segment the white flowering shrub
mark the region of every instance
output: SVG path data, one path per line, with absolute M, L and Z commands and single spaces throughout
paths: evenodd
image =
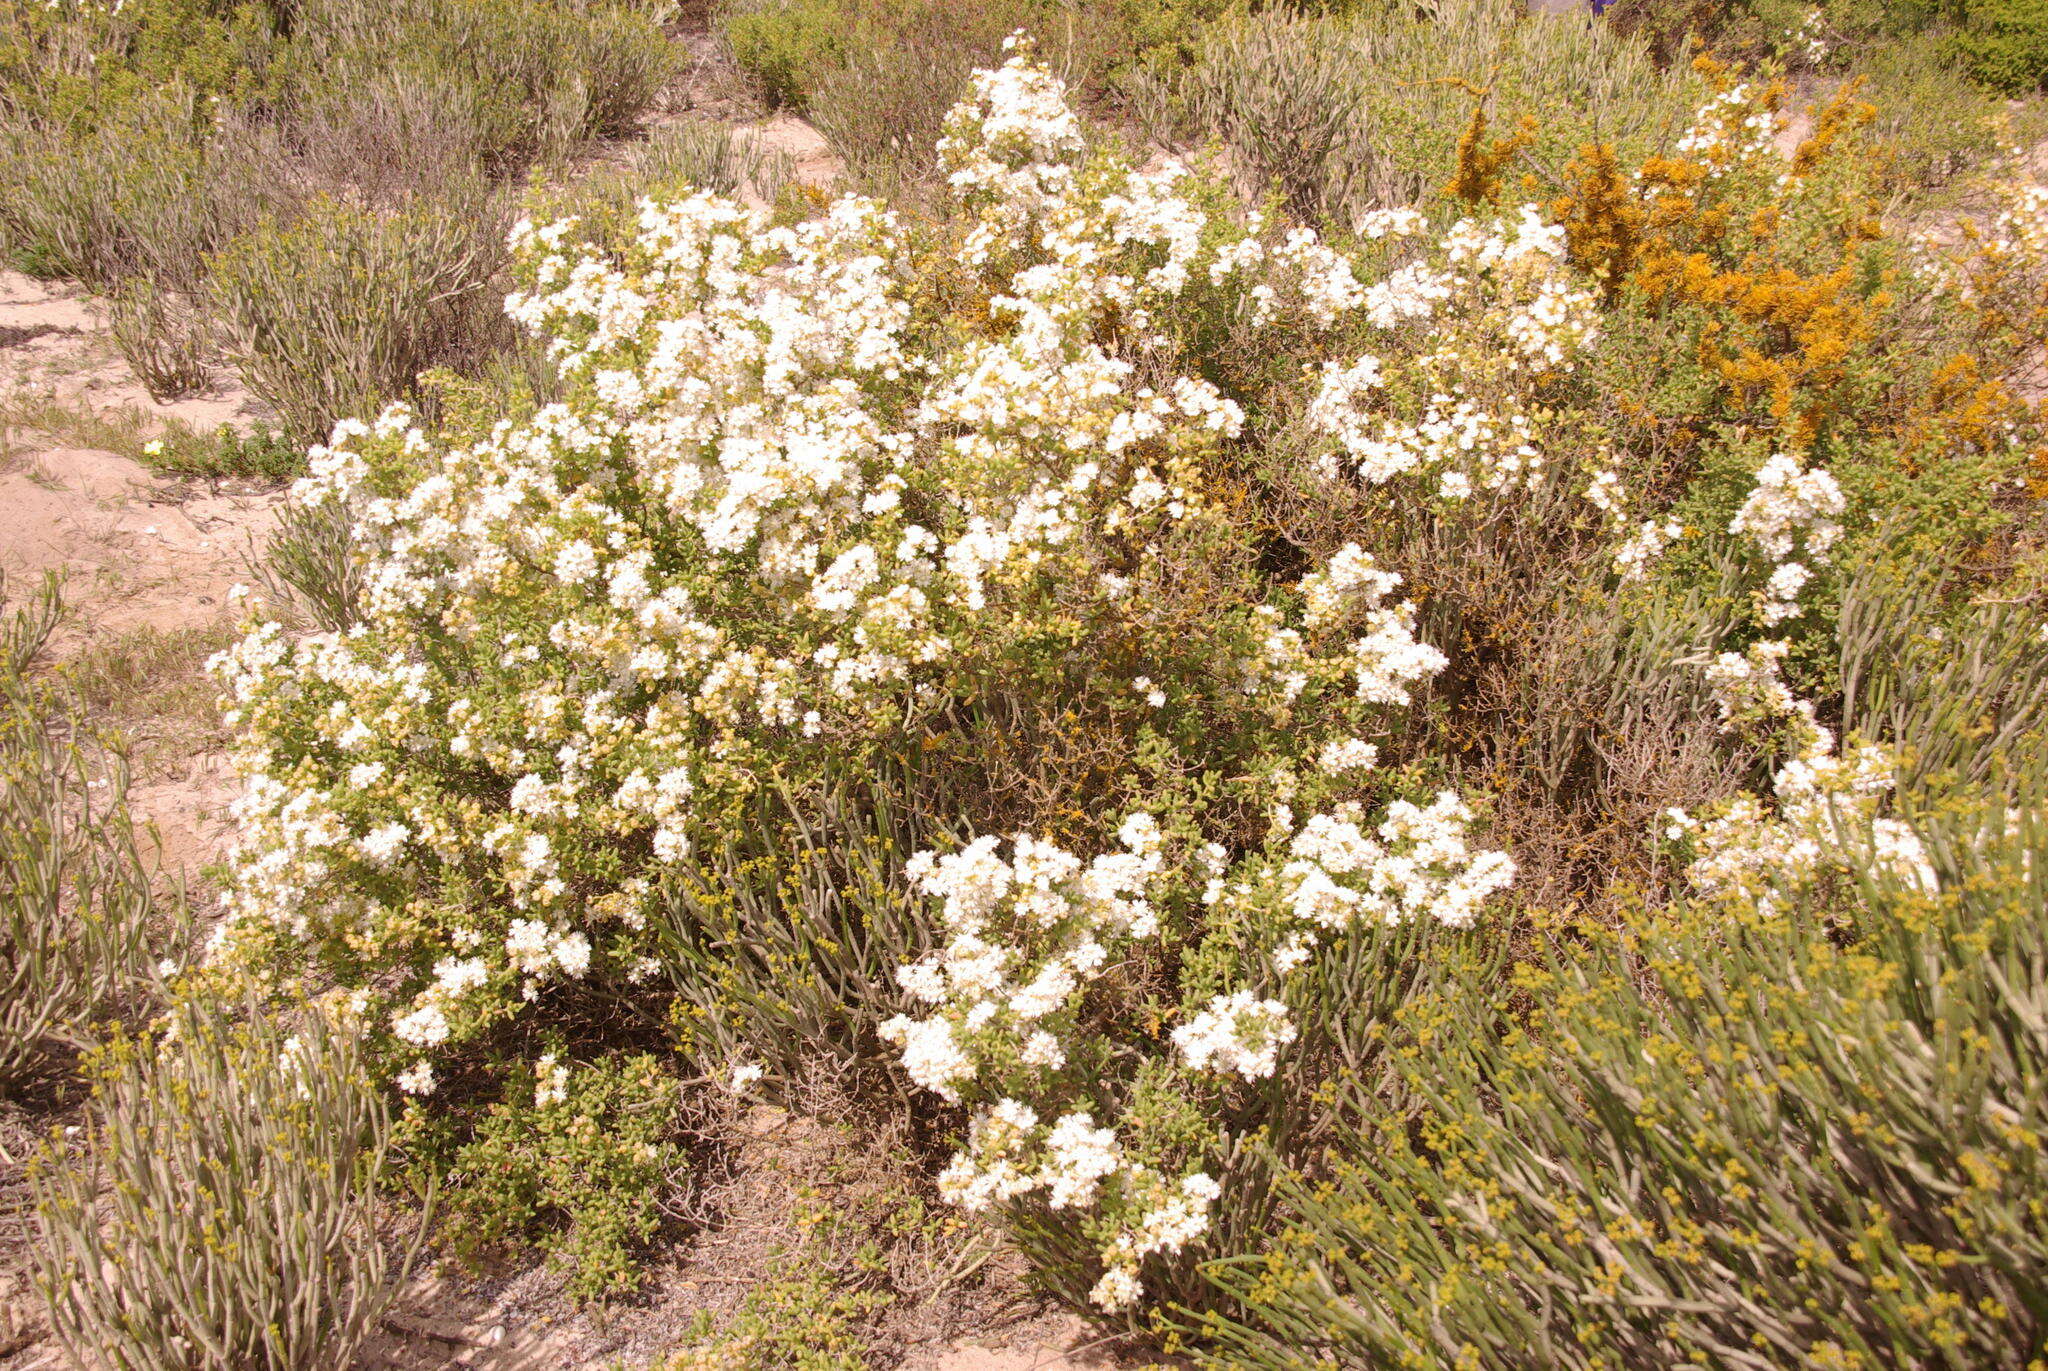
M 1397 357 L 1367 354 L 1347 363 L 1327 363 L 1305 415 L 1309 429 L 1327 445 L 1317 464 L 1325 478 L 1348 477 L 1371 487 L 1408 477 L 1447 501 L 1462 501 L 1482 492 L 1524 491 L 1544 476 L 1547 462 L 1533 402 L 1544 380 L 1570 371 L 1573 361 L 1600 338 L 1595 296 L 1565 261 L 1565 231 L 1545 221 L 1534 205 L 1522 205 L 1512 219 L 1461 219 L 1419 257 L 1366 288 L 1362 309 L 1379 329 L 1423 336 L 1420 343 L 1405 337 Z M 1412 234 L 1421 226 L 1408 218 L 1367 227 Z M 1592 499 L 1603 496 L 1596 479 Z
M 1845 499 L 1831 472 L 1818 466 L 1804 470 L 1794 457 L 1776 453 L 1756 471 L 1756 484 L 1729 524 L 1729 532 L 1740 536 L 1772 567 L 1758 596 L 1760 617 L 1766 626 L 1774 626 L 1801 615 L 1800 595 L 1814 576 L 1812 564 L 1825 566 L 1840 535 Z
M 432 434 L 404 407 L 337 428 L 294 495 L 306 508 L 345 510 L 363 589 L 353 625 L 295 639 L 262 621 L 218 661 L 245 787 L 212 964 L 221 975 L 345 998 L 397 1088 L 430 1103 L 460 1076 L 462 1105 L 526 1075 L 516 1024 L 589 1024 L 658 994 L 672 881 L 757 840 L 755 801 L 769 780 L 800 807 L 830 779 L 890 760 L 934 826 L 1011 826 L 1098 844 L 1105 816 L 1151 807 L 1189 839 L 1293 842 L 1295 814 L 1397 793 L 1371 766 L 1445 656 L 1416 637 L 1416 609 L 1363 547 L 1274 555 L 1232 481 L 1269 408 L 1298 408 L 1312 379 L 1300 357 L 1391 325 L 1350 259 L 1303 230 L 1281 231 L 1178 163 L 1142 172 L 1112 151 L 1089 153 L 1059 83 L 1022 55 L 976 78 L 939 148 L 954 199 L 944 218 L 917 222 L 853 196 L 806 222 L 779 225 L 712 195 L 642 206 L 632 242 L 587 242 L 574 222 L 517 225 L 511 316 L 546 342 L 566 398 L 476 435 Z M 1509 310 L 1460 276 L 1473 308 L 1533 366 L 1548 354 L 1535 318 L 1582 338 L 1572 307 L 1469 225 L 1449 250 L 1467 277 L 1506 270 L 1524 303 Z M 1451 854 L 1391 858 L 1415 871 L 1382 891 L 1354 864 L 1358 901 L 1417 899 L 1429 881 L 1483 894 Z M 1208 1009 L 1209 1064 L 1257 1061 L 1261 1006 Z M 1047 974 L 1087 940 L 1158 934 L 1053 921 L 1025 953 Z M 1136 901 L 1157 872 L 1119 869 L 1102 897 Z M 1394 815 L 1376 845 L 1429 847 Z M 1041 986 L 1044 1016 L 1069 992 Z
M 958 255 L 1017 294 L 985 297 L 987 338 L 927 316 L 909 231 L 873 202 L 851 199 L 797 228 L 767 228 L 712 197 L 647 210 L 623 264 L 570 243 L 566 224 L 517 231 L 529 287 L 509 307 L 549 339 L 576 397 L 469 445 L 439 450 L 406 410 L 338 428 L 298 499 L 349 504 L 367 566 L 360 624 L 293 642 L 265 623 L 220 660 L 247 780 L 220 957 L 253 968 L 310 960 L 338 972 L 411 964 L 410 985 L 372 993 L 396 1040 L 433 1050 L 566 983 L 644 975 L 646 871 L 681 859 L 761 774 L 927 729 L 946 707 L 1007 671 L 1142 628 L 1172 541 L 1225 525 L 1202 490 L 1202 464 L 1242 429 L 1242 410 L 1200 377 L 1151 372 L 1094 341 L 1107 316 L 1140 333 L 1135 350 L 1172 353 L 1174 315 L 1218 272 L 1201 234 L 1220 231 L 1174 189 L 1186 173 L 1096 172 L 1083 194 L 1072 123 L 983 123 L 969 106 L 949 141 L 972 212 Z M 1355 549 L 1270 604 L 1215 605 L 1204 661 L 1225 663 L 1204 682 L 1155 674 L 1131 693 L 1136 710 L 1285 722 L 1313 698 L 1333 738 L 1370 702 L 1394 699 L 1441 659 L 1412 639 L 1391 577 Z M 1257 281 L 1313 313 L 1338 310 L 1349 268 L 1315 244 L 1296 243 Z M 1020 62 L 983 78 L 989 101 L 1054 98 L 1051 79 Z M 1029 232 L 1053 260 L 996 271 Z M 1226 302 L 1252 288 L 1221 272 Z

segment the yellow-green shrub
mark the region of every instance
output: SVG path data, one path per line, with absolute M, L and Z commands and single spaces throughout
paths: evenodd
M 486 1112 L 445 1173 L 452 1245 L 469 1257 L 509 1242 L 538 1241 L 567 1273 L 567 1288 L 578 1299 L 627 1293 L 640 1283 L 636 1254 L 659 1224 L 663 1197 L 674 1190 L 682 1163 L 677 1142 L 680 1082 L 651 1056 L 615 1057 L 583 1064 L 552 1051 L 507 1075 L 504 1100 Z M 400 1142 L 437 1158 L 447 1155 L 441 1122 L 414 1106 L 399 1131 Z
M 1211 1325 L 1235 1366 L 1641 1367 L 2027 1367 L 2048 1335 L 2048 1040 L 2040 1031 L 2048 984 L 2041 791 L 2029 788 L 2013 813 L 1997 794 L 1918 813 L 1940 891 L 1868 871 L 1836 899 L 1824 893 L 1776 913 L 1700 901 L 1642 913 L 1619 928 L 1560 923 L 1506 988 L 1468 978 L 1458 991 L 1409 1006 L 1396 1028 L 1402 1074 L 1422 1105 L 1412 1116 L 1364 1117 L 1287 1197 L 1296 1215 L 1266 1253 L 1221 1263 L 1211 1273 L 1249 1312 Z
M 1188 69 L 1159 78 L 1171 123 L 1182 137 L 1219 136 L 1245 159 L 1244 170 L 1256 191 L 1278 193 L 1297 213 L 1348 225 L 1362 210 L 1419 204 L 1442 197 L 1458 169 L 1460 143 L 1479 97 L 1496 129 L 1512 134 L 1525 126 L 1523 155 L 1539 182 L 1549 182 L 1584 142 L 1605 140 L 1644 154 L 1682 133 L 1698 92 L 1683 70 L 1659 72 L 1645 48 L 1604 26 L 1534 17 L 1518 0 L 1435 0 L 1421 7 L 1387 6 L 1331 15 L 1296 14 L 1280 7 L 1218 23 L 1203 33 Z
M 723 6 L 719 19 L 721 35 L 735 63 L 757 83 L 770 104 L 802 109 L 824 74 L 844 56 L 849 16 L 844 9 L 825 0 L 769 0 L 765 3 L 742 3 Z

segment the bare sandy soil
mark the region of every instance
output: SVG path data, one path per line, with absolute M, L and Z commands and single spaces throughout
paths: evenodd
M 136 774 L 130 800 L 141 821 L 156 828 L 167 868 L 195 869 L 214 855 L 227 788 L 215 729 L 150 728 L 152 697 L 161 691 L 200 693 L 195 669 L 205 647 L 231 632 L 228 594 L 261 551 L 282 497 L 278 490 L 167 478 L 121 453 L 86 444 L 108 432 L 127 437 L 151 422 L 177 421 L 202 430 L 250 423 L 257 411 L 247 395 L 234 387 L 162 406 L 151 399 L 110 345 L 98 306 L 79 293 L 0 271 L 0 562 L 12 594 L 21 594 L 51 571 L 60 575 L 69 612 L 54 645 L 57 656 L 91 674 L 139 657 L 177 662 L 184 670 L 138 671 L 119 707 L 133 713 Z

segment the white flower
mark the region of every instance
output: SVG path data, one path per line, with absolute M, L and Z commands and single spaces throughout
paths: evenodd
M 1673 518 L 1663 522 L 1645 521 L 1634 534 L 1621 545 L 1614 554 L 1613 567 L 1624 581 L 1642 581 L 1666 547 L 1683 535 L 1683 525 Z
M 565 584 L 580 585 L 594 578 L 598 573 L 599 567 L 595 550 L 586 542 L 579 539 L 564 546 L 556 555 L 553 565 L 554 575 Z
M 1081 1110 L 1061 1116 L 1046 1135 L 1045 1146 L 1048 1156 L 1042 1175 L 1048 1190 L 1047 1204 L 1055 1210 L 1092 1204 L 1101 1180 L 1116 1173 L 1122 1163 L 1122 1152 L 1113 1129 L 1095 1127 L 1091 1114 Z
M 881 1024 L 879 1031 L 882 1040 L 902 1046 L 904 1069 L 913 1081 L 951 1103 L 959 1103 L 958 1084 L 972 1078 L 976 1069 L 974 1062 L 955 1040 L 951 1026 L 941 1018 L 918 1021 L 899 1015 Z
M 1327 743 L 1319 755 L 1317 763 L 1322 770 L 1334 774 L 1352 770 L 1371 768 L 1377 764 L 1378 756 L 1376 746 L 1356 738 L 1345 738 Z
M 1802 469 L 1793 457 L 1777 453 L 1757 471 L 1755 487 L 1729 525 L 1730 533 L 1745 534 L 1766 557 L 1780 563 L 1793 557 L 1796 545 L 1803 545 L 1809 558 L 1823 561 L 1842 531 L 1836 521 L 1846 508 L 1843 494 L 1830 473 L 1823 468 Z
M 1066 1057 L 1064 1050 L 1052 1034 L 1043 1030 L 1036 1030 L 1029 1035 L 1020 1055 L 1025 1064 L 1046 1069 L 1056 1069 L 1065 1064 Z
M 581 979 L 589 969 L 592 949 L 588 938 L 580 932 L 569 932 L 559 936 L 554 940 L 551 950 L 552 958 L 565 974 L 572 978 Z
M 513 919 L 503 942 L 513 970 L 524 973 L 535 974 L 547 970 L 554 961 L 553 939 L 551 931 L 545 923 L 535 920 Z
M 1172 1033 L 1172 1040 L 1189 1067 L 1234 1073 L 1250 1080 L 1272 1075 L 1276 1067 L 1279 1049 L 1294 1040 L 1297 1034 L 1284 1005 L 1271 999 L 1257 1000 L 1248 989 L 1216 997 Z
M 451 1029 L 439 1005 L 429 1003 L 421 1005 L 404 1015 L 393 1018 L 392 1031 L 402 1040 L 418 1046 L 430 1047 L 439 1045 L 447 1040 Z
M 484 985 L 488 979 L 488 967 L 482 958 L 461 959 L 445 958 L 435 964 L 436 989 L 443 995 L 450 998 L 458 997 L 467 991 Z
M 552 1052 L 539 1057 L 536 1067 L 535 1107 L 543 1109 L 562 1102 L 566 1099 L 567 1067 L 559 1063 Z
M 1091 1290 L 1089 1296 L 1091 1303 L 1108 1312 L 1122 1311 L 1134 1304 L 1143 1291 L 1134 1271 L 1122 1266 L 1114 1266 L 1107 1270 Z
M 389 862 L 396 856 L 410 836 L 410 829 L 404 823 L 392 822 L 377 827 L 363 837 L 358 845 L 364 856 L 373 862 L 381 865 Z

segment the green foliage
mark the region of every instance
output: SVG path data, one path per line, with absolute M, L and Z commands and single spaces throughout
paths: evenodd
M 708 1311 L 698 1313 L 690 1332 L 691 1345 L 656 1362 L 657 1371 L 863 1371 L 873 1365 L 865 1325 L 891 1305 L 887 1293 L 844 1287 L 803 1253 L 776 1263 L 766 1279 L 749 1287 L 737 1316 L 721 1329 Z
M 2040 0 L 1967 0 L 1965 26 L 1955 39 L 1955 46 L 1971 76 L 1995 90 L 2015 94 L 2038 91 L 2048 79 L 2048 4 Z
M 641 199 L 669 202 L 704 192 L 735 198 L 749 193 L 772 205 L 794 178 L 794 160 L 787 152 L 770 152 L 755 141 L 720 124 L 693 120 L 663 126 L 631 150 L 623 165 L 596 170 L 563 189 L 531 196 L 528 209 L 537 218 L 575 216 L 592 236 L 615 241 L 630 233 Z
M 1080 87 L 1106 92 L 1118 73 L 1189 40 L 1189 26 L 1223 9 L 1211 0 L 1117 0 L 1113 3 L 1080 3 L 1075 0 L 1005 0 L 966 6 L 935 0 L 886 0 L 851 8 L 805 0 L 734 0 L 721 9 L 718 22 L 729 52 L 771 103 L 801 109 L 827 138 L 857 180 L 886 193 L 918 190 L 930 181 L 941 124 L 974 69 L 997 64 L 1005 39 L 1021 30 L 1034 36 L 1044 56 Z
M 2048 657 L 2033 607 L 2019 600 L 1972 601 L 1962 590 L 1968 584 L 1955 570 L 1953 551 L 1914 540 L 1904 555 L 1886 555 L 1882 544 L 1851 569 L 1842 590 L 1838 623 L 1842 716 L 1846 725 L 1867 736 L 1885 738 L 1897 751 L 1902 782 L 1910 789 L 1969 792 L 2006 789 L 2048 750 Z
M 109 330 L 119 351 L 153 398 L 160 402 L 181 397 L 202 389 L 208 381 L 207 359 L 210 349 L 205 329 L 182 302 L 175 301 L 147 277 L 139 277 L 117 290 L 110 305 Z
M 766 3 L 728 5 L 722 10 L 719 21 L 722 37 L 734 62 L 757 82 L 770 104 L 802 109 L 825 74 L 842 59 L 846 45 L 846 10 L 825 0 L 770 0 Z
M 252 391 L 274 410 L 284 433 L 300 444 L 319 441 L 339 418 L 365 416 L 387 399 L 412 392 L 420 373 L 434 363 L 475 358 L 491 349 L 507 330 L 487 286 L 502 259 L 503 214 L 481 187 L 473 194 L 417 204 L 387 213 L 333 199 L 314 203 L 300 221 L 263 223 L 209 259 L 208 295 L 227 346 Z
M 1937 32 L 1920 32 L 1868 44 L 1843 61 L 1878 107 L 1873 129 L 1887 185 L 1910 194 L 1957 185 L 1992 161 L 2003 143 L 2031 135 L 2035 111 L 2011 112 L 1995 93 L 1955 80 L 1956 58 L 1947 39 Z
M 223 346 L 296 444 L 322 437 L 335 419 L 412 392 L 416 373 L 430 364 L 469 367 L 509 341 L 493 307 L 474 293 L 495 266 L 504 221 L 478 183 L 629 130 L 682 63 L 682 48 L 661 29 L 670 6 L 638 0 L 586 4 L 557 0 L 410 0 L 397 4 L 318 0 L 288 4 L 148 0 L 117 6 L 15 5 L 0 17 L 0 253 L 27 271 L 76 277 L 113 294 L 116 343 L 159 399 L 196 389 Z
M 847 1135 L 820 1135 L 813 1124 L 785 1119 L 781 1132 L 799 1137 L 764 1137 L 751 1146 L 796 1156 L 797 1166 L 770 1160 L 778 1193 L 786 1188 L 790 1199 L 759 1279 L 748 1282 L 737 1308 L 720 1318 L 702 1310 L 678 1346 L 654 1364 L 655 1371 L 863 1371 L 885 1355 L 889 1343 L 875 1335 L 889 1311 L 960 1292 L 991 1253 L 989 1230 L 933 1203 L 915 1178 L 915 1157 L 869 1150 L 874 1145 Z M 805 1154 L 802 1133 L 831 1150 L 820 1165 Z
M 363 562 L 344 511 L 331 504 L 310 507 L 296 502 L 284 505 L 256 573 L 269 596 L 271 612 L 324 632 L 344 632 L 355 622 L 362 593 Z
M 894 161 L 927 159 L 940 120 L 971 67 L 993 63 L 1002 39 L 1019 30 L 1031 33 L 1053 56 L 1065 76 L 1093 93 L 1110 91 L 1127 75 L 1152 66 L 1171 67 L 1186 62 L 1206 26 L 1239 6 L 1239 0 L 1003 0 L 971 6 L 950 5 L 931 0 L 877 0 L 853 8 L 822 0 L 722 0 L 715 22 L 730 56 L 772 105 L 797 109 L 839 129 L 834 141 L 848 158 L 879 160 L 878 146 L 891 146 Z M 857 93 L 864 85 L 878 94 L 883 110 L 866 119 L 858 118 Z
M 932 0 L 892 0 L 875 22 L 850 34 L 838 59 L 822 69 L 806 102 L 807 113 L 857 179 L 887 191 L 927 181 L 936 169 L 934 150 L 945 118 L 973 70 L 999 62 L 1003 40 L 1036 17 L 1034 0 L 1009 0 L 966 8 Z
M 1666 63 L 1676 62 L 1698 48 L 1744 64 L 1773 63 L 1795 70 L 1865 74 L 1886 98 L 1918 106 L 1909 91 L 1895 90 L 1890 79 L 1925 62 L 1933 65 L 1926 79 L 1961 68 L 1980 89 L 1946 87 L 1966 107 L 1983 108 L 1983 90 L 2012 96 L 2038 92 L 2048 77 L 2048 5 L 2033 0 L 1792 0 L 1618 0 L 1609 13 L 1613 25 L 1643 42 Z M 1930 104 L 1930 125 L 1904 131 L 1910 141 L 1939 142 L 1967 129 L 1968 120 Z
M 76 1137 L 55 1138 L 33 1172 L 41 1231 L 38 1281 L 57 1335 L 73 1355 L 125 1371 L 318 1371 L 349 1363 L 411 1268 L 419 1237 L 395 1257 L 387 1253 L 373 1193 L 385 1176 L 388 1145 L 386 1106 L 364 1079 L 351 1030 L 308 1015 L 292 1033 L 256 1014 L 237 1024 L 215 1009 L 184 1003 L 173 1010 L 161 1035 L 114 1043 L 100 1056 L 93 1112 Z
M 662 1195 L 674 1187 L 682 1161 L 677 1139 L 680 1083 L 650 1056 L 614 1057 L 586 1064 L 569 1062 L 549 1053 L 506 1077 L 505 1097 L 481 1118 L 472 1139 L 451 1154 L 445 1174 L 452 1243 L 465 1255 L 517 1241 L 536 1241 L 568 1271 L 568 1291 L 581 1300 L 628 1293 L 641 1281 L 635 1252 L 652 1236 L 660 1222 Z M 416 1105 L 408 1110 L 399 1135 L 406 1144 L 440 1157 L 446 1144 L 434 1120 Z
M 516 171 L 536 157 L 558 155 L 580 141 L 624 133 L 680 66 L 682 50 L 663 33 L 658 22 L 669 6 L 640 0 L 585 5 L 546 0 L 405 0 L 395 4 L 364 0 L 306 0 L 294 7 L 294 38 L 285 67 L 303 88 L 292 96 L 292 108 L 317 127 L 334 127 L 363 140 L 362 153 L 415 157 L 399 129 L 382 128 L 394 94 L 437 122 L 450 121 L 465 132 L 460 154 L 494 176 Z M 371 118 L 352 119 L 349 112 L 368 96 Z
M 1963 6 L 1958 0 L 1734 0 L 1618 0 L 1607 13 L 1610 23 L 1643 41 L 1664 63 L 1682 61 L 1701 49 L 1726 60 L 1750 63 L 1772 61 L 1807 70 L 1843 65 L 1896 39 L 1954 22 Z
M 150 963 L 158 939 L 172 932 L 180 901 L 160 906 L 134 842 L 125 803 L 126 769 L 92 753 L 83 709 L 56 684 L 30 675 L 61 615 L 58 585 L 53 576 L 21 603 L 9 605 L 0 584 L 0 761 L 0 1088 L 11 1084 L 42 1062 L 52 1047 L 86 1048 L 96 1042 L 111 1020 L 136 1005 L 153 982 Z
M 801 798 L 781 784 L 753 799 L 751 820 L 736 826 L 729 841 L 668 883 L 654 920 L 665 945 L 665 966 L 677 992 L 671 1024 L 680 1048 L 711 1072 L 728 1074 L 738 1062 L 759 1065 L 776 1085 L 796 1082 L 816 1071 L 866 1089 L 890 1089 L 889 1051 L 877 1038 L 878 1025 L 898 1007 L 895 969 L 928 951 L 929 931 L 903 876 L 903 863 L 929 842 L 915 813 L 905 813 L 897 798 L 906 788 L 901 777 L 857 777 L 841 770 L 821 793 Z
M 91 127 L 0 114 L 0 244 L 16 263 L 48 274 L 73 276 L 102 289 L 144 273 L 169 289 L 188 290 L 200 280 L 204 255 L 222 245 L 257 217 L 294 203 L 295 192 L 274 170 L 275 141 L 259 128 L 229 122 L 213 137 L 198 93 L 176 80 L 111 108 Z
M 282 433 L 260 425 L 246 433 L 224 424 L 214 435 L 211 450 L 203 466 L 188 468 L 194 474 L 237 476 L 271 482 L 280 482 L 299 473 L 303 468 L 305 453 L 300 446 L 288 440 Z

